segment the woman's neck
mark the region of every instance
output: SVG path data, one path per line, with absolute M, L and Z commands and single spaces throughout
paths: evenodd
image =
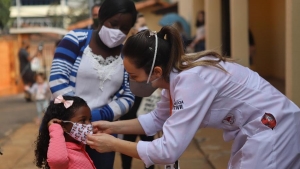
M 92 36 L 91 41 L 89 45 L 92 50 L 93 53 L 97 55 L 101 55 L 104 59 L 105 58 L 109 56 L 116 56 L 120 55 L 121 50 L 120 46 L 119 46 L 112 48 L 107 47 L 100 38 L 98 34 L 99 30 L 94 30 Z

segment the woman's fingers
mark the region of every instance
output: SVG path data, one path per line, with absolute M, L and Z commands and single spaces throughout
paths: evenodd
M 100 132 L 101 133 L 98 129 L 99 128 L 93 127 L 93 133 L 95 134 Z
M 87 137 L 87 141 L 90 141 L 92 143 L 99 141 L 100 141 L 101 137 L 103 134 L 102 133 L 98 133 L 96 134 L 88 134 Z
M 100 127 L 102 122 L 103 121 L 94 121 L 96 122 L 92 122 L 92 125 L 95 127 Z
M 96 150 L 97 151 L 101 153 L 108 152 L 114 151 L 113 150 L 111 144 L 111 137 L 113 136 L 103 133 L 97 133 L 99 134 L 87 135 L 87 143 L 91 148 Z
M 103 121 L 95 121 L 97 122 L 92 122 L 93 129 L 93 133 L 97 134 L 98 133 L 105 133 L 110 134 L 109 131 L 110 131 L 109 129 L 109 125 L 107 125 L 111 122 Z
M 89 145 L 92 149 L 92 147 L 94 144 L 94 142 L 89 140 L 86 141 L 87 145 Z

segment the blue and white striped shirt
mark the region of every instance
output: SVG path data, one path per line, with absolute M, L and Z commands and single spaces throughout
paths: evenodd
M 82 57 L 83 52 L 87 45 L 89 44 L 92 32 L 92 30 L 74 30 L 65 35 L 56 49 L 54 57 L 52 64 L 50 75 L 50 89 L 53 95 L 53 97 L 57 97 L 59 95 L 75 95 L 76 78 L 78 70 Z M 116 91 L 113 101 L 107 104 L 96 110 L 92 110 L 92 121 L 102 120 L 106 120 L 110 121 L 118 119 L 122 115 L 128 112 L 128 110 L 132 107 L 134 100 L 134 96 L 131 92 L 129 88 L 128 78 L 128 74 L 124 69 L 123 82 L 118 91 Z

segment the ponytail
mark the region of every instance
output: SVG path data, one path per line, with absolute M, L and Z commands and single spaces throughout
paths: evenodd
M 228 72 L 218 63 L 222 61 L 224 62 L 229 59 L 227 59 L 216 52 L 208 50 L 196 53 L 189 54 L 185 54 L 184 51 L 183 43 L 182 42 L 181 37 L 177 29 L 172 26 L 164 26 L 158 33 L 158 37 L 162 38 L 166 37 L 166 41 L 170 44 L 170 50 L 169 55 L 164 57 L 169 57 L 166 68 L 165 69 L 163 73 L 163 76 L 165 80 L 169 81 L 169 76 L 172 70 L 175 69 L 179 72 L 198 66 L 213 66 L 218 68 L 225 72 Z M 201 58 L 205 56 L 212 56 L 218 58 L 218 60 L 209 59 L 205 60 L 198 60 Z
M 164 26 L 158 33 L 158 37 L 162 39 L 164 39 L 168 42 L 170 47 L 168 56 L 164 56 L 162 57 L 167 57 L 169 58 L 164 71 L 163 72 L 163 76 L 165 80 L 169 81 L 169 75 L 173 69 L 173 68 L 177 69 L 179 68 L 183 59 L 184 53 L 184 49 L 182 41 L 177 29 L 176 29 L 172 26 Z M 160 45 L 159 43 L 158 46 Z

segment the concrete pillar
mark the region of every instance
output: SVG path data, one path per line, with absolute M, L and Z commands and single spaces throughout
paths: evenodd
M 294 103 L 300 106 L 300 68 L 299 63 L 300 65 L 300 56 L 299 58 L 300 50 L 300 46 L 299 48 L 300 40 L 300 34 L 299 30 L 300 26 L 300 18 L 299 20 L 300 12 L 300 1 L 298 0 L 286 0 L 286 55 L 286 89 L 286 93 L 287 97 L 291 99 Z
M 230 0 L 230 23 L 231 43 L 231 57 L 235 59 L 238 59 L 238 63 L 239 63 L 244 66 L 249 66 L 249 42 L 248 38 L 249 34 L 248 17 L 248 0 Z
M 192 15 L 191 9 L 192 5 L 192 1 L 194 0 L 179 0 L 178 3 L 178 14 L 188 21 L 189 22 L 191 21 Z
M 191 36 L 194 36 L 196 31 L 196 25 L 195 27 L 196 19 L 196 18 L 198 11 L 203 10 L 204 10 L 204 0 L 179 0 L 178 3 L 178 11 L 179 15 L 183 17 L 189 24 L 190 22 L 191 32 Z
M 204 3 L 205 9 L 204 7 L 205 13 L 205 37 L 206 49 L 209 50 L 213 50 L 218 52 L 221 53 L 221 0 L 205 0 Z

